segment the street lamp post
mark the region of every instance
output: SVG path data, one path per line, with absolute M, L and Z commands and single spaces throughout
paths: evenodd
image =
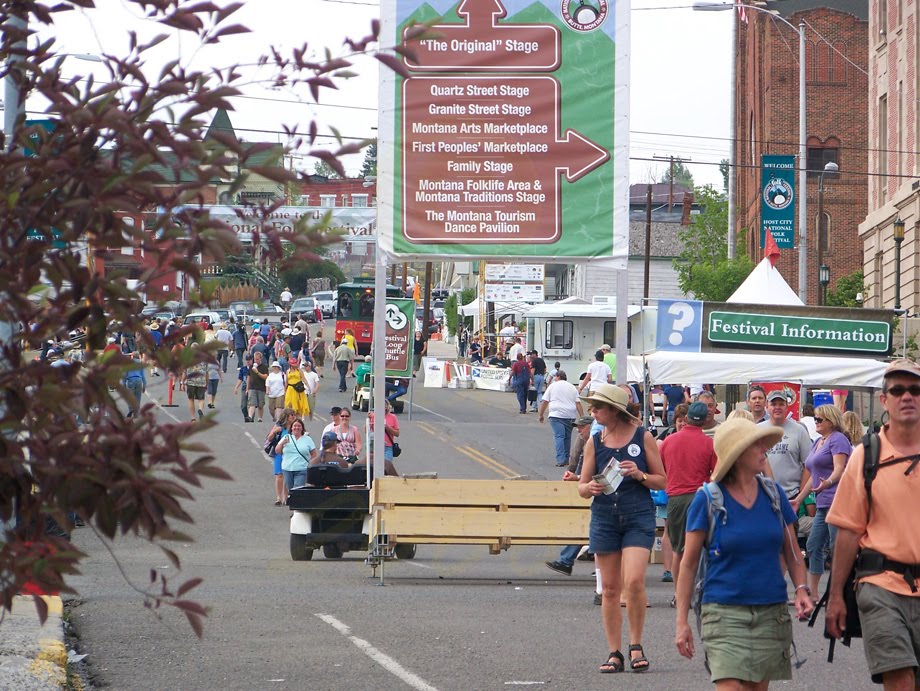
M 800 198 L 798 202 L 799 210 L 799 250 L 798 263 L 799 285 L 798 294 L 803 303 L 807 303 L 807 170 L 806 113 L 805 24 L 802 20 L 797 27 L 775 10 L 767 9 L 754 4 L 717 3 L 697 1 L 692 6 L 695 11 L 729 11 L 741 6 L 747 11 L 754 11 L 770 15 L 784 23 L 798 33 L 799 39 L 799 180 L 798 185 Z
M 826 305 L 827 291 L 827 287 L 830 281 L 830 269 L 827 265 L 822 263 L 819 267 L 819 281 L 821 289 L 820 300 L 819 305 Z
M 900 297 L 901 265 L 901 245 L 904 239 L 905 231 L 905 222 L 899 217 L 894 221 L 893 228 L 893 237 L 895 244 L 895 302 L 894 307 L 895 311 L 901 310 Z
M 823 254 L 824 244 L 822 240 L 822 234 L 821 230 L 824 226 L 824 179 L 826 173 L 837 173 L 840 167 L 833 161 L 829 161 L 825 165 L 819 176 L 818 199 L 818 208 L 816 228 L 817 252 L 817 260 L 820 267 L 826 268 L 823 263 Z M 826 296 L 826 284 L 822 284 L 824 287 L 819 304 L 823 306 Z

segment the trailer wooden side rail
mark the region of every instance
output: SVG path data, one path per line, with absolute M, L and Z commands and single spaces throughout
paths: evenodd
M 407 542 L 415 544 L 486 544 L 495 555 L 513 545 L 556 545 L 587 544 L 590 518 L 590 501 L 579 497 L 576 483 L 555 481 L 456 480 L 449 479 L 423 480 L 384 476 L 375 480 L 371 492 L 372 531 L 371 545 L 378 535 L 386 535 L 391 543 Z

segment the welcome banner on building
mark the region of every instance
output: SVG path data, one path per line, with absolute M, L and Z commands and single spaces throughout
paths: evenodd
M 377 209 L 372 207 L 333 207 L 283 206 L 272 212 L 266 220 L 265 226 L 280 232 L 292 232 L 297 222 L 303 219 L 309 224 L 318 224 L 328 217 L 328 230 L 342 232 L 342 241 L 377 242 Z M 225 223 L 235 232 L 241 243 L 251 243 L 254 232 L 262 232 L 260 222 L 256 209 L 249 207 L 224 205 L 202 206 L 201 210 L 209 213 L 211 218 Z M 187 207 L 190 211 L 199 212 L 198 207 Z
M 761 174 L 761 219 L 760 248 L 765 248 L 766 231 L 770 230 L 779 249 L 795 247 L 794 225 L 795 221 L 795 155 L 763 155 Z

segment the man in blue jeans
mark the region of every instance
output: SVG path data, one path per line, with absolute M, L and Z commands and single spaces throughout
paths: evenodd
M 565 372 L 558 369 L 554 380 L 545 390 L 539 409 L 539 420 L 542 424 L 548 416 L 553 433 L 556 467 L 563 467 L 569 463 L 570 455 L 572 428 L 576 419 L 583 414 L 582 405 L 578 396 L 578 391 L 575 385 L 567 381 L 567 376 Z
M 516 357 L 516 361 L 512 364 L 509 376 L 508 383 L 514 388 L 519 406 L 519 413 L 524 415 L 527 411 L 527 393 L 531 380 L 531 371 L 525 359 L 523 352 L 519 352 Z
M 575 420 L 577 435 L 572 446 L 569 466 L 565 471 L 562 478 L 563 481 L 578 481 L 580 475 L 584 447 L 590 436 L 591 426 L 595 419 L 590 415 L 584 415 Z M 561 551 L 558 560 L 545 563 L 550 569 L 570 576 L 577 556 L 583 545 L 579 544 L 565 546 Z

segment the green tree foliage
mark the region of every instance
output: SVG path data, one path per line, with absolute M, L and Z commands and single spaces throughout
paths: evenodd
M 247 164 L 272 144 L 247 144 L 219 135 L 205 141 L 210 112 L 231 106 L 250 78 L 250 70 L 227 64 L 199 70 L 184 63 L 161 63 L 159 43 L 179 34 L 188 48 L 247 39 L 247 29 L 231 21 L 242 3 L 182 3 L 173 1 L 123 0 L 121 4 L 161 32 L 148 43 L 131 32 L 125 53 L 105 52 L 96 66 L 107 79 L 81 74 L 75 60 L 63 71 L 55 20 L 64 12 L 107 12 L 89 0 L 6 2 L 0 41 L 0 74 L 17 86 L 21 102 L 30 94 L 56 124 L 52 134 L 19 118 L 12 138 L 0 143 L 1 214 L 0 219 L 0 461 L 0 605 L 7 610 L 28 580 L 48 591 L 74 592 L 72 580 L 85 556 L 61 535 L 72 530 L 74 513 L 107 541 L 129 534 L 157 545 L 176 570 L 181 562 L 169 543 L 191 541 L 179 528 L 193 521 L 189 505 L 204 480 L 229 478 L 198 435 L 217 423 L 210 419 L 178 424 L 161 416 L 152 402 L 128 420 L 123 375 L 134 367 L 128 357 L 102 350 L 111 329 L 135 335 L 140 349 L 150 353 L 163 371 L 179 371 L 211 357 L 209 346 L 173 348 L 196 333 L 195 325 L 176 330 L 156 350 L 141 313 L 142 295 L 156 294 L 150 281 L 177 270 L 203 286 L 196 297 L 203 303 L 211 296 L 198 256 L 221 259 L 245 254 L 235 234 L 225 223 L 211 219 L 201 200 L 213 195 L 212 179 L 230 180 L 231 197 L 242 188 Z M 349 67 L 346 59 L 305 60 L 306 46 L 278 50 L 266 45 L 264 61 L 276 74 L 265 74 L 318 99 Z M 284 246 L 294 247 L 288 263 L 316 263 L 317 249 L 332 239 L 323 227 L 303 222 L 281 230 L 267 220 L 272 207 L 258 207 L 249 223 L 259 226 L 252 235 L 269 261 L 281 259 Z M 199 636 L 207 609 L 188 598 L 201 579 L 178 581 L 153 568 L 148 582 L 130 584 L 153 611 L 166 604 L 182 611 Z M 110 265 L 103 277 L 89 267 L 83 252 L 88 245 L 97 256 L 118 256 L 124 248 L 140 249 L 150 263 L 136 284 Z M 81 358 L 54 364 L 33 357 L 47 340 L 79 337 L 87 342 Z M 361 143 L 308 152 L 341 175 L 340 157 L 360 152 Z M 259 174 L 282 186 L 297 180 L 285 167 L 258 166 Z M 367 37 L 347 42 L 349 51 L 360 53 L 376 42 L 376 22 Z M 316 132 L 316 122 L 289 124 L 289 128 Z M 12 15 L 30 24 L 27 31 L 7 21 Z M 43 600 L 35 598 L 40 617 L 48 613 Z M 61 531 L 46 532 L 46 519 L 53 520 Z M 375 54 L 382 62 L 395 64 L 391 56 Z
M 375 141 L 367 147 L 360 175 L 363 177 L 372 177 L 377 175 L 377 145 Z
M 330 163 L 324 160 L 319 160 L 314 163 L 314 174 L 317 175 L 323 176 L 329 179 L 334 179 L 344 177 L 336 171 Z
M 678 232 L 683 249 L 674 263 L 681 290 L 697 299 L 707 301 L 723 301 L 731 295 L 755 267 L 746 254 L 729 261 L 727 254 L 727 201 L 711 185 L 696 189 L 695 199 L 701 208 L 701 213 L 692 216 L 692 224 Z M 743 238 L 739 238 L 739 246 L 743 246 Z
M 693 176 L 689 169 L 680 161 L 675 159 L 673 166 L 670 163 L 666 168 L 659 182 L 662 183 L 670 183 L 673 169 L 673 183 L 680 185 L 692 190 L 694 186 Z
M 829 306 L 846 307 L 859 307 L 862 303 L 856 300 L 857 294 L 861 293 L 865 296 L 867 289 L 864 283 L 863 270 L 858 270 L 838 279 L 834 290 L 828 289 L 825 304 Z
M 335 263 L 327 259 L 320 258 L 314 261 L 303 261 L 290 264 L 279 272 L 280 285 L 290 286 L 295 295 L 305 294 L 308 279 L 323 278 L 329 278 L 333 286 L 346 282 L 346 277 L 339 267 Z
M 460 306 L 468 304 L 474 300 L 476 296 L 476 290 L 473 288 L 467 288 L 462 290 L 458 297 L 458 293 L 452 293 L 445 302 L 445 317 L 449 331 L 456 334 L 459 323 L 460 316 L 458 311 Z
M 722 159 L 719 164 L 719 169 L 723 179 L 723 188 L 727 195 L 729 185 L 730 163 L 728 159 Z

